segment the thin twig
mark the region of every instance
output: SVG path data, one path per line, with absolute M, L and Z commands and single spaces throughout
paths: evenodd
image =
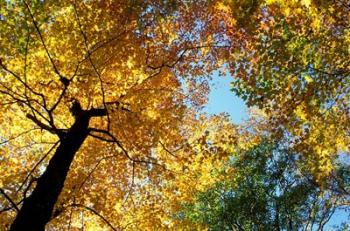
M 15 202 L 8 196 L 4 190 L 5 189 L 0 188 L 0 192 L 3 196 L 4 195 L 5 198 L 10 202 L 13 207 L 13 209 L 14 207 L 16 211 L 19 212 L 19 210 Z
M 4 141 L 0 142 L 0 146 L 7 143 L 20 137 L 23 135 L 24 135 L 31 132 L 31 131 L 39 129 L 37 128 L 33 128 L 31 129 L 30 129 L 19 134 Z
M 37 23 L 35 19 L 27 2 L 25 1 L 23 1 L 28 11 L 33 23 L 38 35 L 43 46 L 51 64 L 53 67 L 55 73 L 61 78 L 63 77 L 60 73 L 57 67 L 56 66 L 54 61 L 46 45 L 41 32 Z
M 102 219 L 113 231 L 118 231 L 108 220 L 94 209 L 85 205 L 76 203 L 74 203 L 68 206 L 73 207 L 78 207 L 83 208 L 91 212 Z

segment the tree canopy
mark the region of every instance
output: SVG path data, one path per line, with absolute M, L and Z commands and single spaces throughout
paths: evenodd
M 231 61 L 233 75 L 237 77 L 233 82 L 233 90 L 245 99 L 248 105 L 254 105 L 263 109 L 269 116 L 274 128 L 282 130 L 281 126 L 285 127 L 295 140 L 294 145 L 296 150 L 304 153 L 305 161 L 317 176 L 320 181 L 332 171 L 332 159 L 340 152 L 348 152 L 349 142 L 349 30 L 349 5 L 347 1 L 274 1 L 269 1 L 252 17 L 259 21 L 258 25 L 249 27 L 248 35 L 251 40 L 242 51 L 235 54 Z
M 272 179 L 270 175 L 257 175 L 239 164 L 230 164 L 231 158 L 242 158 L 248 153 L 254 153 L 251 164 L 261 159 L 258 171 L 266 170 L 268 151 L 259 152 L 264 138 L 278 142 L 285 142 L 288 152 L 281 152 L 286 158 L 282 165 L 294 172 L 296 166 L 308 174 L 314 185 L 302 181 L 301 189 L 312 188 L 301 203 L 300 210 L 308 206 L 308 198 L 327 191 L 338 192 L 345 206 L 349 201 L 348 175 L 345 168 L 339 168 L 337 162 L 339 155 L 348 155 L 350 143 L 349 134 L 349 40 L 349 3 L 343 0 L 327 1 L 233 0 L 191 1 L 163 0 L 95 0 L 89 1 L 55 0 L 0 0 L 0 229 L 19 230 L 68 230 L 80 227 L 90 230 L 134 230 L 205 229 L 205 225 L 178 216 L 183 210 L 183 206 L 197 203 L 197 195 L 212 190 L 215 185 L 226 184 L 228 176 L 241 184 L 238 188 L 244 197 L 234 197 L 233 202 L 239 204 L 230 213 L 238 208 L 251 207 L 244 179 L 254 178 L 253 184 Z M 233 76 L 232 90 L 260 115 L 252 116 L 245 127 L 232 124 L 225 115 L 208 116 L 200 112 L 206 102 L 213 71 Z M 266 186 L 261 186 L 258 190 L 269 190 L 275 187 L 275 180 Z M 272 172 L 280 170 L 279 165 L 272 167 Z M 258 203 L 267 199 L 257 197 Z M 257 210 L 257 215 L 262 215 L 263 210 Z M 297 177 L 292 171 L 288 177 Z
M 291 152 L 282 142 L 274 142 L 262 140 L 260 144 L 242 153 L 236 153 L 226 167 L 226 171 L 221 173 L 225 179 L 215 184 L 205 191 L 197 194 L 197 199 L 195 203 L 184 204 L 182 215 L 193 222 L 208 225 L 210 230 L 324 230 L 327 223 L 332 217 L 337 209 L 341 210 L 346 208 L 347 195 L 343 193 L 339 181 L 348 188 L 350 186 L 349 177 L 349 171 L 343 169 L 349 169 L 349 165 L 339 162 L 336 166 L 335 178 L 329 178 L 327 183 L 332 187 L 325 190 L 321 189 L 315 181 L 311 173 L 301 169 L 297 162 L 299 154 Z M 228 169 L 232 169 L 231 174 L 227 174 Z

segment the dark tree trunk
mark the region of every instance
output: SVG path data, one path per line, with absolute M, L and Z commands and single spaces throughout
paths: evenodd
M 90 117 L 87 113 L 83 113 L 79 116 L 76 116 L 75 122 L 66 134 L 60 136 L 60 144 L 55 152 L 42 176 L 38 179 L 37 184 L 31 195 L 25 199 L 23 204 L 10 228 L 10 231 L 41 231 L 45 230 L 45 226 L 50 220 L 56 202 L 63 188 L 68 171 L 76 153 L 88 135 L 88 126 Z

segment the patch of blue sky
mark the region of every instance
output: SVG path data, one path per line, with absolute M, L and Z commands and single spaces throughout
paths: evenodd
M 231 90 L 230 82 L 232 81 L 232 77 L 230 76 L 218 77 L 218 73 L 214 73 L 212 80 L 210 82 L 210 86 L 211 86 L 208 103 L 204 107 L 203 111 L 209 114 L 213 114 L 226 113 L 228 114 L 232 122 L 237 124 L 243 122 L 243 120 L 248 118 L 247 110 L 247 106 L 245 104 L 243 100 L 236 96 L 234 94 Z

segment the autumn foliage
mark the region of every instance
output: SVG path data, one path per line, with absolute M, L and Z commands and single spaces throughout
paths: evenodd
M 41 1 L 0 1 L 0 230 L 73 230 L 82 227 L 88 230 L 201 230 L 209 227 L 205 224 L 184 217 L 184 207 L 196 203 L 198 193 L 206 192 L 219 182 L 226 182 L 227 178 L 240 179 L 245 172 L 228 164 L 239 153 L 246 153 L 259 146 L 264 138 L 274 142 L 284 141 L 288 148 L 299 159 L 293 159 L 293 168 L 308 173 L 317 193 L 330 190 L 330 179 L 337 177 L 337 157 L 349 153 L 349 46 L 350 40 L 349 23 L 350 11 L 346 1 L 296 1 L 262 0 L 244 1 L 228 0 L 206 1 L 147 0 Z M 254 113 L 243 126 L 234 125 L 226 115 L 209 116 L 200 112 L 207 100 L 210 79 L 215 70 L 221 75 L 232 74 L 232 92 L 243 98 Z M 343 192 L 335 195 L 343 205 L 348 203 L 349 189 L 343 181 L 337 178 Z

